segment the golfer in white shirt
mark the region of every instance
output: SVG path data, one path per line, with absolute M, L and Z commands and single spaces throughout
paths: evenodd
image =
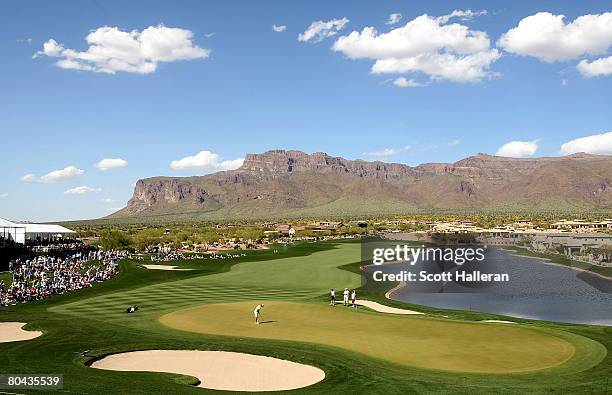
M 258 304 L 260 305 L 257 305 L 254 311 L 255 321 L 256 324 L 258 324 L 260 323 L 259 320 L 261 309 L 265 306 L 262 304 Z

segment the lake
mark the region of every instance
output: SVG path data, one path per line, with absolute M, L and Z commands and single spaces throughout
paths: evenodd
M 496 247 L 487 247 L 486 264 L 489 271 L 508 273 L 512 281 L 505 283 L 467 285 L 450 282 L 442 284 L 432 291 L 431 284 L 408 283 L 390 295 L 394 299 L 411 303 L 441 308 L 486 312 L 522 318 L 555 321 L 559 322 L 612 325 L 612 280 L 590 273 L 548 263 L 539 259 L 514 255 L 510 252 Z M 379 266 L 370 266 L 366 270 L 370 272 L 374 269 L 382 270 L 386 273 L 396 273 L 406 268 L 405 262 Z

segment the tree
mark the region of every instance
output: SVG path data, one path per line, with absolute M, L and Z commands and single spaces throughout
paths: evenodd
M 601 257 L 603 261 L 608 262 L 612 261 L 612 245 L 603 245 L 598 248 L 598 252 Z
M 248 240 L 255 241 L 263 239 L 264 234 L 262 229 L 251 227 L 247 227 L 245 228 L 240 228 L 235 231 L 235 237 L 236 237 L 245 241 Z
M 145 229 L 140 231 L 133 236 L 132 237 L 134 246 L 139 250 L 142 251 L 146 250 L 148 247 L 159 244 L 163 238 L 163 231 L 160 229 L 153 228 L 151 229 Z
M 347 226 L 338 231 L 340 232 L 338 233 L 345 235 L 364 234 L 367 232 L 367 229 L 356 226 Z
M 117 230 L 103 230 L 101 233 L 100 242 L 100 246 L 105 250 L 125 250 L 131 248 L 133 245 L 133 241 L 131 237 L 127 234 L 121 231 Z
M 316 237 L 316 232 L 310 229 L 304 229 L 302 230 L 296 231 L 296 236 L 301 237 Z
M 207 250 L 209 245 L 219 241 L 220 237 L 215 231 L 208 229 L 198 233 L 194 236 L 194 241 L 199 244 L 204 244 Z

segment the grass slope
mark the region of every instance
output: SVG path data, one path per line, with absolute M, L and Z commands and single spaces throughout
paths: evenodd
M 403 317 L 366 312 L 340 306 L 332 307 L 321 303 L 265 302 L 265 325 L 254 325 L 252 316 L 253 302 L 240 302 L 207 305 L 178 311 L 162 316 L 160 322 L 170 327 L 187 331 L 241 337 L 303 341 L 339 347 L 403 365 L 458 372 L 503 373 L 527 371 L 552 367 L 567 361 L 575 352 L 574 346 L 568 341 L 544 332 L 512 325 L 493 325 L 416 317 Z
M 534 373 L 506 374 L 493 375 L 443 372 L 400 365 L 334 346 L 296 341 L 259 339 L 180 332 L 161 325 L 158 320 L 163 314 L 183 308 L 204 304 L 260 300 L 310 302 L 327 300 L 324 294 L 331 285 L 337 288 L 358 286 L 359 245 L 355 243 L 305 243 L 280 249 L 278 255 L 271 252 L 251 253 L 248 258 L 237 259 L 176 262 L 179 266 L 199 269 L 187 272 L 154 271 L 141 268 L 138 262 L 123 261 L 118 278 L 90 288 L 40 302 L 0 310 L 0 321 L 18 321 L 31 323 L 25 328 L 43 330 L 43 336 L 26 342 L 0 344 L 0 373 L 64 373 L 66 390 L 75 393 L 96 393 L 175 394 L 202 393 L 207 391 L 183 384 L 196 382 L 193 378 L 171 374 L 100 371 L 83 365 L 94 357 L 116 352 L 143 349 L 180 349 L 225 350 L 267 355 L 313 365 L 325 369 L 326 379 L 316 385 L 294 392 L 307 394 L 336 393 L 398 394 L 431 392 L 444 393 L 548 393 L 552 392 L 605 393 L 612 370 L 612 356 L 606 352 L 612 348 L 612 328 L 604 327 L 535 322 L 528 324 L 540 330 L 548 331 L 569 341 L 579 350 L 567 365 Z M 446 311 L 446 316 L 472 320 L 501 317 L 490 314 Z M 134 302 L 143 308 L 138 314 L 125 315 L 123 309 Z M 442 310 L 419 307 L 432 315 L 441 314 Z M 287 276 L 273 277 L 279 271 L 287 272 Z M 401 307 L 404 303 L 380 300 Z M 343 270 L 336 268 L 354 261 Z M 351 329 L 339 326 L 339 333 Z M 381 298 L 373 294 L 372 299 Z
M 7 273 L 4 272 L 0 273 L 0 280 L 4 281 L 5 287 L 6 288 L 8 288 L 12 282 L 12 276 L 10 273 L 6 272 Z

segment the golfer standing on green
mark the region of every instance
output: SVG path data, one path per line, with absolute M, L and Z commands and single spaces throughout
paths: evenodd
M 261 323 L 259 321 L 260 313 L 261 309 L 265 306 L 262 304 L 258 304 L 260 305 L 257 305 L 254 311 L 255 321 L 256 325 L 257 324 Z

